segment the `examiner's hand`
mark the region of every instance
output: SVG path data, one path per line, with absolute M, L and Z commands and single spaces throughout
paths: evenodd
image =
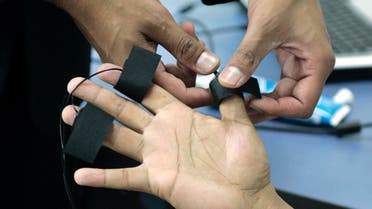
M 281 78 L 274 92 L 265 96 L 259 100 L 253 100 L 247 105 L 255 111 L 252 120 L 256 121 L 273 118 L 277 116 L 306 117 L 310 116 L 318 100 L 325 82 L 334 67 L 334 56 L 318 0 L 249 0 L 248 14 L 249 18 L 249 23 L 246 34 L 241 43 L 226 67 L 219 76 L 219 80 L 222 85 L 233 88 L 241 86 L 254 72 L 264 57 L 273 49 L 275 50 L 277 57 L 282 69 Z
M 186 72 L 190 71 L 202 74 L 208 74 L 214 72 L 219 66 L 220 62 L 219 58 L 206 48 L 195 36 L 193 28 L 187 24 L 185 30 L 175 22 L 173 18 L 166 8 L 157 0 L 81 0 L 77 1 L 63 0 L 47 0 L 53 2 L 70 14 L 84 35 L 97 51 L 103 62 L 107 62 L 122 66 L 130 51 L 134 45 L 150 50 L 155 52 L 159 44 L 168 50 L 177 60 L 179 65 L 165 68 L 163 64 L 159 66 L 161 74 L 158 73 L 154 78 L 158 84 L 165 88 L 178 98 L 192 106 L 206 105 L 211 103 L 212 96 L 201 93 L 196 89 L 185 88 L 176 78 L 167 72 L 169 71 L 176 76 Z
M 222 119 L 217 119 L 197 112 L 182 103 L 162 88 L 153 84 L 141 104 L 155 114 L 151 114 L 107 89 L 101 87 L 88 80 L 74 91 L 74 95 L 100 108 L 115 117 L 123 126 L 114 123 L 105 141 L 105 145 L 122 154 L 141 162 L 140 166 L 131 168 L 109 169 L 81 168 L 75 172 L 75 180 L 78 184 L 88 186 L 141 191 L 157 195 L 170 203 L 176 208 L 184 209 L 211 208 L 267 208 L 272 205 L 276 208 L 289 207 L 276 193 L 270 181 L 269 163 L 262 143 L 246 113 L 243 99 L 237 96 L 231 97 L 223 101 L 220 105 Z M 75 110 L 71 105 L 64 109 L 62 116 L 65 122 L 72 125 L 75 115 Z M 99 75 L 101 79 L 113 85 L 117 82 L 117 76 L 111 74 L 119 71 L 109 71 Z M 69 93 L 83 78 L 74 78 L 68 85 Z M 101 66 L 100 71 L 114 66 L 106 64 Z

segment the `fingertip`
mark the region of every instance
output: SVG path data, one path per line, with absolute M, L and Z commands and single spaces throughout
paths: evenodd
M 186 21 L 181 24 L 182 29 L 190 35 L 196 38 L 197 38 L 195 32 L 194 24 L 193 23 L 189 21 Z
M 74 110 L 79 110 L 80 108 L 76 106 L 70 105 L 69 105 L 65 107 L 62 111 L 61 115 L 63 120 L 66 124 L 71 125 L 73 124 L 76 116 L 76 111 Z
M 244 84 L 246 81 L 248 76 L 243 73 L 242 70 L 235 66 L 229 66 L 226 68 L 219 74 L 218 79 L 222 86 L 229 88 L 237 88 Z
M 79 85 L 82 80 L 84 80 L 84 78 L 80 77 L 76 77 L 72 79 L 71 79 L 67 86 L 67 91 L 70 93 L 75 89 L 77 85 Z
M 196 67 L 199 73 L 204 74 L 208 74 L 212 73 L 218 68 L 220 64 L 220 60 L 218 56 L 211 52 L 206 50 L 207 51 L 202 52 L 197 60 L 196 65 Z
M 102 172 L 100 169 L 88 168 L 83 168 L 76 170 L 74 174 L 74 178 L 75 182 L 79 185 L 90 186 L 99 186 L 101 183 Z

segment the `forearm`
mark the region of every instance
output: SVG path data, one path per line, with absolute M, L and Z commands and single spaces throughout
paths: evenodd
M 118 34 L 121 29 L 121 25 L 119 23 L 119 17 L 112 15 L 115 14 L 115 10 L 108 7 L 112 6 L 113 1 L 91 0 L 47 0 L 68 13 L 74 20 L 76 24 L 87 39 L 98 52 L 104 62 L 110 62 L 119 65 L 123 65 L 124 57 L 126 56 L 124 47 L 114 47 L 115 41 L 115 34 Z M 119 3 L 122 1 L 116 1 Z M 120 6 L 114 8 L 120 8 Z

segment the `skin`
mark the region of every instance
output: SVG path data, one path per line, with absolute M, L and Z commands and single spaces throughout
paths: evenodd
M 220 104 L 221 119 L 216 118 L 199 113 L 184 104 L 158 85 L 153 83 L 141 104 L 154 114 L 144 110 L 115 93 L 88 80 L 81 85 L 74 91 L 74 95 L 100 108 L 114 117 L 121 124 L 113 124 L 104 142 L 106 146 L 119 153 L 132 158 L 141 163 L 138 167 L 113 169 L 82 168 L 76 171 L 74 176 L 75 180 L 79 185 L 140 191 L 155 195 L 167 201 L 176 208 L 188 209 L 207 208 L 291 208 L 276 193 L 270 181 L 270 168 L 264 147 L 252 123 L 247 115 L 243 99 L 238 96 L 229 97 Z M 68 124 L 72 125 L 76 114 L 74 106 L 67 106 L 62 113 L 63 120 Z M 119 71 L 109 71 L 101 74 L 99 78 L 108 83 L 114 85 L 117 81 L 115 74 Z M 70 93 L 83 78 L 73 78 L 67 86 Z M 103 64 L 98 70 L 102 70 L 119 67 L 111 64 Z
M 270 119 L 279 116 L 283 116 L 305 118 L 311 115 L 320 96 L 323 87 L 326 80 L 333 69 L 335 60 L 334 55 L 321 11 L 320 5 L 318 0 L 248 0 L 248 12 L 249 22 L 246 33 L 239 46 L 222 72 L 219 77 L 220 83 L 226 87 L 235 88 L 240 86 L 245 83 L 254 72 L 264 57 L 272 50 L 274 50 L 281 66 L 281 77 L 275 90 L 271 94 L 265 95 L 261 100 L 253 100 L 250 98 L 246 98 L 247 105 L 251 109 L 250 113 L 252 120 L 259 121 Z
M 81 0 L 77 1 L 65 0 L 48 0 L 65 11 L 72 17 L 76 24 L 87 39 L 97 51 L 102 61 L 111 63 L 122 66 L 130 51 L 134 45 L 144 48 L 151 51 L 155 52 L 159 44 L 168 50 L 178 61 L 178 65 L 166 66 L 162 63 L 158 66 L 159 70 L 154 79 L 156 83 L 190 106 L 201 106 L 213 103 L 211 94 L 206 89 L 195 88 L 195 84 L 190 83 L 185 83 L 177 77 L 184 74 L 190 75 L 196 78 L 196 73 L 203 74 L 209 74 L 215 71 L 220 65 L 220 61 L 218 57 L 207 49 L 203 43 L 198 40 L 190 30 L 185 30 L 177 24 L 166 8 L 157 0 Z
M 279 62 L 281 66 L 281 77 L 275 90 L 271 93 L 258 100 L 250 97 L 245 98 L 248 113 L 254 123 L 282 116 L 287 117 L 307 118 L 311 115 L 321 94 L 324 85 L 334 66 L 335 59 L 318 0 L 249 0 L 248 16 L 249 22 L 246 33 L 241 43 L 220 75 L 219 82 L 226 87 L 237 88 L 244 84 L 254 72 L 261 61 L 271 50 L 275 50 Z M 187 104 L 193 106 L 207 105 L 212 103 L 210 93 L 194 87 L 195 73 L 208 74 L 214 72 L 220 64 L 219 58 L 211 52 L 194 36 L 188 33 L 176 24 L 170 13 L 157 0 L 82 0 L 78 1 L 58 0 L 49 0 L 70 14 L 89 41 L 98 52 L 104 62 L 109 62 L 121 66 L 134 44 L 155 52 L 159 43 L 178 59 L 178 64 L 174 67 L 166 67 L 161 63 L 162 72 L 155 75 L 155 82 L 162 87 Z

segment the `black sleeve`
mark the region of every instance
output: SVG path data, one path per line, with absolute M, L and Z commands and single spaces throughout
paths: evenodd
M 230 2 L 235 0 L 202 0 L 203 3 L 207 5 L 213 5 L 218 4 Z

